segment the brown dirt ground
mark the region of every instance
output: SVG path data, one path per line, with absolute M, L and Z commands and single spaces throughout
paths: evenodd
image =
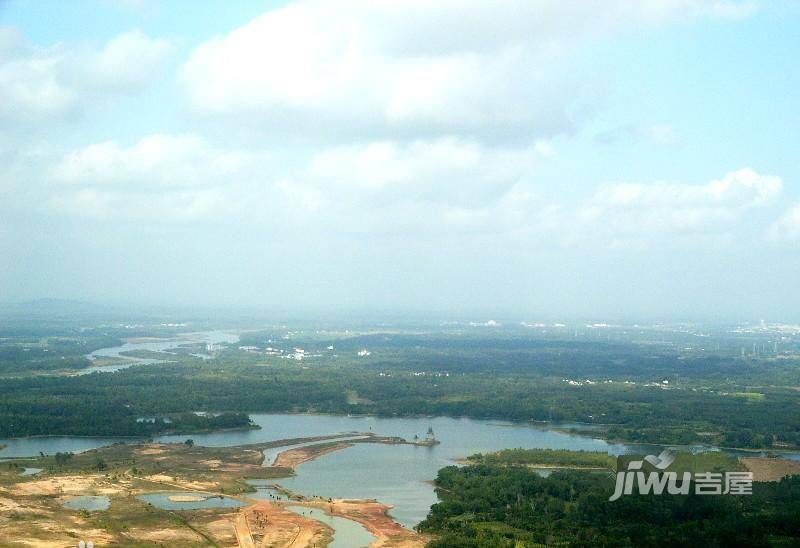
M 188 528 L 171 528 L 166 527 L 155 530 L 148 530 L 136 528 L 129 530 L 126 536 L 133 540 L 150 542 L 164 544 L 168 545 L 177 541 L 186 541 L 197 542 L 202 541 L 202 537 Z
M 239 538 L 248 538 L 243 544 L 240 540 L 240 546 L 250 546 L 290 548 L 301 548 L 326 545 L 332 538 L 333 532 L 327 525 L 312 519 L 305 517 L 266 501 L 260 501 L 254 505 L 244 508 L 240 512 L 241 518 L 236 522 L 237 534 Z
M 752 472 L 754 481 L 777 481 L 786 476 L 800 474 L 800 462 L 776 458 L 748 457 L 743 457 L 739 460 L 746 467 L 748 471 Z
M 43 477 L 29 478 L 0 486 L 0 546 L 8 545 L 4 539 L 13 538 L 17 546 L 74 546 L 81 538 L 93 540 L 97 544 L 135 542 L 171 544 L 204 544 L 203 536 L 188 527 L 166 520 L 149 529 L 133 522 L 129 530 L 112 532 L 97 529 L 97 516 L 85 519 L 76 512 L 63 512 L 58 503 L 61 496 L 108 494 L 112 499 L 112 514 L 116 498 L 127 497 L 143 492 L 177 488 L 215 494 L 225 485 L 227 494 L 234 496 L 237 477 L 277 477 L 283 475 L 278 467 L 265 469 L 262 465 L 264 444 L 234 448 L 207 448 L 187 447 L 182 444 L 145 444 L 111 447 L 76 455 L 72 465 L 89 466 L 100 456 L 109 464 L 109 470 L 102 474 L 85 468 L 81 471 L 45 472 Z M 211 538 L 221 546 L 238 546 L 237 531 L 244 546 L 306 547 L 327 545 L 334 532 L 325 524 L 286 509 L 280 504 L 250 499 L 245 495 L 239 495 L 240 500 L 255 503 L 238 511 L 197 513 L 187 515 L 192 527 Z M 374 547 L 391 548 L 422 548 L 427 538 L 403 528 L 387 515 L 388 506 L 372 501 L 337 501 L 330 504 L 323 501 L 306 501 L 306 505 L 318 507 L 335 515 L 360 522 L 379 538 Z M 329 442 L 283 452 L 279 457 L 286 473 L 291 473 L 288 468 L 352 445 L 346 442 Z M 129 472 L 134 465 L 145 472 Z M 151 465 L 156 460 L 163 464 Z
M 11 491 L 12 495 L 54 495 L 77 494 L 116 494 L 123 491 L 123 487 L 117 482 L 113 482 L 98 473 L 88 475 L 78 475 L 56 476 L 45 479 L 21 482 L 12 486 Z

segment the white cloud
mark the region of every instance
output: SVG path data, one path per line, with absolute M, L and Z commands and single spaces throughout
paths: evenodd
M 152 39 L 137 29 L 119 35 L 108 42 L 102 50 L 87 55 L 82 61 L 85 65 L 85 77 L 89 78 L 91 85 L 111 89 L 137 89 L 149 83 L 154 76 L 154 70 L 158 68 L 172 49 L 170 42 L 165 39 Z
M 148 219 L 163 222 L 181 222 L 223 218 L 227 215 L 235 215 L 254 195 L 247 185 L 259 185 L 263 177 L 259 174 L 269 165 L 268 155 L 262 152 L 255 153 L 219 148 L 194 135 L 166 135 L 156 134 L 144 138 L 127 148 L 113 141 L 94 144 L 65 154 L 49 171 L 48 180 L 59 184 L 50 186 L 50 196 L 47 202 L 49 209 L 73 215 L 102 219 Z
M 85 187 L 73 191 L 61 192 L 52 195 L 46 204 L 50 210 L 75 216 L 117 222 L 129 220 L 145 220 L 153 222 L 180 222 L 201 221 L 217 218 L 222 218 L 231 213 L 230 204 L 226 202 L 224 193 L 217 189 L 207 189 L 152 193 L 123 190 L 111 190 Z
M 239 150 L 217 146 L 194 135 L 155 135 L 126 147 L 116 142 L 97 143 L 65 154 L 50 168 L 47 206 L 51 211 L 99 219 L 144 219 L 162 223 L 223 222 L 229 218 L 256 231 L 269 228 L 269 233 L 301 234 L 307 231 L 434 241 L 441 237 L 497 238 L 520 245 L 554 245 L 629 246 L 707 237 L 740 230 L 750 211 L 773 204 L 782 193 L 782 179 L 744 168 L 704 184 L 662 182 L 603 184 L 583 201 L 562 204 L 545 199 L 540 192 L 545 182 L 538 179 L 537 167 L 553 153 L 548 143 L 540 142 L 528 147 L 505 147 L 452 137 L 407 142 L 387 141 L 314 149 L 292 162 L 279 162 L 263 150 Z M 792 234 L 789 221 L 781 221 L 781 234 Z
M 398 238 L 426 239 L 463 234 L 496 234 L 528 229 L 541 223 L 540 210 L 546 209 L 532 182 L 539 164 L 552 154 L 552 148 L 543 141 L 528 147 L 487 146 L 474 141 L 448 137 L 408 142 L 380 141 L 365 144 L 325 148 L 311 155 L 305 166 L 289 171 L 276 187 L 280 192 L 280 204 L 296 213 L 287 223 L 301 221 L 306 228 L 317 227 L 327 231 Z
M 183 79 L 193 106 L 202 113 L 235 116 L 281 132 L 296 131 L 315 138 L 343 132 L 424 136 L 466 134 L 488 138 L 509 136 L 544 137 L 572 129 L 577 105 L 598 93 L 587 82 L 570 77 L 569 55 L 589 39 L 632 27 L 694 17 L 744 16 L 745 10 L 739 2 L 687 0 L 653 0 L 646 2 L 613 0 L 573 3 L 551 0 L 460 1 L 394 0 L 348 0 L 334 3 L 322 0 L 302 0 L 266 13 L 243 26 L 199 46 L 184 66 Z
M 288 172 L 278 185 L 283 202 L 300 216 L 286 221 L 301 219 L 305 227 L 316 226 L 339 232 L 427 239 L 462 234 L 531 233 L 533 228 L 540 229 L 554 219 L 554 209 L 540 198 L 533 182 L 539 164 L 553 154 L 552 146 L 542 141 L 528 147 L 489 146 L 470 140 L 448 137 L 407 142 L 379 141 L 365 144 L 325 148 L 311 155 L 305 166 Z
M 728 228 L 748 210 L 773 203 L 781 193 L 783 185 L 779 177 L 759 174 L 751 169 L 746 168 L 726 174 L 722 179 L 701 185 L 694 185 L 679 183 L 624 183 L 605 185 L 599 188 L 588 202 L 578 210 L 577 220 L 584 229 L 590 227 L 593 232 L 618 237 L 639 237 L 657 234 L 673 235 L 684 232 L 697 233 Z
M 204 220 L 209 218 L 225 216 L 228 209 L 222 193 L 215 189 L 167 193 L 151 194 L 127 191 L 108 191 L 92 188 L 83 188 L 74 192 L 55 195 L 48 202 L 49 207 L 53 210 L 96 219 L 115 221 L 138 220 L 177 222 Z
M 767 235 L 769 239 L 779 241 L 800 241 L 800 202 L 785 212 L 782 216 L 769 227 Z
M 259 150 L 247 151 L 218 147 L 194 135 L 167 135 L 155 134 L 126 147 L 114 141 L 93 144 L 64 154 L 46 172 L 52 196 L 49 205 L 59 211 L 102 218 L 109 217 L 115 209 L 119 215 L 139 215 L 138 198 L 150 199 L 164 221 L 183 221 L 216 216 L 215 209 L 194 207 L 195 215 L 185 215 L 186 202 L 195 194 L 219 198 L 240 222 L 302 224 L 319 228 L 363 232 L 392 232 L 406 228 L 438 230 L 446 227 L 471 226 L 496 224 L 489 214 L 499 202 L 508 210 L 511 189 L 529 188 L 536 166 L 553 152 L 549 144 L 540 141 L 529 147 L 489 147 L 470 140 L 446 138 L 408 142 L 386 141 L 311 150 L 302 161 L 280 162 L 271 159 L 272 154 Z M 417 218 L 424 212 L 427 221 L 421 224 Z M 173 216 L 167 213 L 170 207 L 178 208 Z
M 420 200 L 447 202 L 454 205 L 472 204 L 493 199 L 502 194 L 512 185 L 531 174 L 537 162 L 552 152 L 548 145 L 542 142 L 530 147 L 488 147 L 473 141 L 451 138 L 407 142 L 381 141 L 368 144 L 327 148 L 314 155 L 303 178 L 325 188 L 333 187 L 339 192 L 350 194 L 356 193 L 372 201 L 380 193 L 386 202 L 390 199 L 399 201 Z
M 0 121 L 41 121 L 75 114 L 92 102 L 109 95 L 130 93 L 142 88 L 156 76 L 159 68 L 172 49 L 168 40 L 150 38 L 138 30 L 124 33 L 110 40 L 103 48 L 96 50 L 87 47 L 59 44 L 48 47 L 40 47 L 27 44 L 19 33 L 12 29 L 0 29 Z
M 127 185 L 142 188 L 155 186 L 172 187 L 194 187 L 223 185 L 252 174 L 257 164 L 265 162 L 266 158 L 263 154 L 256 155 L 240 151 L 217 149 L 196 135 L 168 135 L 156 134 L 144 138 L 132 146 L 125 147 L 113 141 L 94 144 L 67 154 L 52 171 L 53 178 L 64 183 L 98 185 Z

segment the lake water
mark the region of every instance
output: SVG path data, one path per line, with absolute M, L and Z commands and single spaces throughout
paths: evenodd
M 441 443 L 430 447 L 357 443 L 352 447 L 332 453 L 298 467 L 296 476 L 269 481 L 304 495 L 343 498 L 373 498 L 394 506 L 391 515 L 405 526 L 411 527 L 423 519 L 436 498 L 431 482 L 440 468 L 475 453 L 514 447 L 598 450 L 614 454 L 652 452 L 658 447 L 608 443 L 602 440 L 556 432 L 545 428 L 498 421 L 484 421 L 441 417 L 431 418 L 391 418 L 312 415 L 255 414 L 251 417 L 262 429 L 212 433 L 192 436 L 197 445 L 214 446 L 239 445 L 279 439 L 359 431 L 411 439 L 416 435 L 423 436 L 430 425 Z M 156 442 L 181 442 L 186 436 L 160 436 Z
M 62 505 L 67 509 L 76 510 L 99 511 L 107 510 L 110 506 L 110 501 L 108 496 L 73 496 L 65 500 Z
M 90 359 L 103 358 L 121 358 L 129 361 L 129 363 L 90 367 L 80 371 L 80 375 L 98 372 L 112 372 L 136 365 L 162 363 L 166 360 L 151 358 L 134 358 L 120 353 L 141 350 L 159 352 L 165 352 L 184 344 L 202 343 L 207 344 L 232 343 L 238 342 L 239 335 L 221 331 L 205 331 L 186 334 L 174 338 L 140 342 L 127 342 L 119 346 L 99 349 L 86 356 Z M 192 354 L 205 359 L 212 357 L 204 354 Z
M 286 508 L 304 516 L 324 523 L 334 529 L 334 538 L 327 548 L 365 548 L 378 539 L 359 523 L 355 521 L 328 514 L 321 510 L 300 506 L 286 506 Z
M 431 482 L 435 478 L 439 469 L 474 453 L 521 447 L 603 451 L 613 455 L 629 453 L 640 454 L 659 454 L 660 446 L 610 443 L 600 439 L 563 433 L 528 424 L 441 417 L 429 418 L 397 418 L 355 417 L 307 414 L 254 414 L 251 419 L 262 428 L 191 435 L 195 444 L 203 446 L 230 446 L 301 437 L 343 433 L 365 432 L 413 439 L 414 435 L 423 436 L 431 426 L 441 444 L 428 447 L 358 443 L 349 448 L 328 454 L 298 467 L 296 476 L 268 481 L 305 495 L 340 498 L 372 498 L 394 506 L 390 515 L 409 528 L 424 519 L 431 504 L 437 501 Z M 59 437 L 0 441 L 8 446 L 0 452 L 0 457 L 36 455 L 40 451 L 50 454 L 60 451 L 80 451 L 113 443 L 113 439 L 100 439 Z M 154 438 L 159 442 L 184 442 L 187 435 L 173 435 Z M 261 495 L 267 497 L 271 494 L 265 489 Z
M 18 457 L 30 457 L 37 456 L 41 453 L 52 455 L 58 452 L 70 452 L 77 453 L 108 445 L 125 440 L 130 441 L 130 438 L 111 438 L 105 437 L 101 438 L 60 436 L 45 436 L 43 437 L 16 438 L 0 440 L 0 444 L 5 446 L 0 451 L 0 459 Z

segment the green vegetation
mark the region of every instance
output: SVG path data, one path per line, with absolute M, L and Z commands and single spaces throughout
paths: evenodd
M 486 454 L 477 454 L 469 457 L 468 461 L 473 464 L 510 465 L 535 465 L 559 467 L 592 468 L 614 469 L 616 465 L 616 458 L 603 452 L 544 449 L 518 449 L 508 449 Z
M 800 368 L 794 359 L 743 360 L 730 351 L 685 353 L 676 345 L 655 346 L 628 342 L 583 341 L 535 338 L 523 332 L 401 334 L 387 333 L 341 338 L 314 330 L 282 340 L 284 330 L 244 334 L 239 344 L 217 350 L 215 359 L 205 361 L 190 354 L 200 350 L 192 345 L 178 346 L 169 363 L 133 367 L 111 374 L 68 376 L 41 370 L 39 358 L 31 359 L 20 348 L 50 338 L 44 328 L 34 334 L 16 332 L 0 341 L 0 348 L 15 348 L 12 370 L 22 373 L 6 376 L 0 384 L 0 437 L 55 434 L 147 436 L 169 431 L 180 432 L 246 426 L 245 413 L 310 411 L 384 415 L 443 415 L 574 424 L 572 429 L 591 428 L 591 435 L 621 440 L 667 444 L 707 443 L 729 447 L 762 448 L 800 446 L 800 392 Z M 132 333 L 105 329 L 57 332 L 75 339 L 73 358 L 83 360 L 79 353 L 127 334 L 140 336 L 164 333 L 143 328 Z M 291 349 L 303 346 L 308 357 L 299 362 L 273 354 L 239 351 L 238 345 Z M 239 413 L 220 417 L 192 415 L 193 411 Z M 356 356 L 362 348 L 370 348 L 371 356 Z M 153 422 L 136 422 L 140 417 L 159 417 Z
M 245 413 L 227 412 L 216 415 L 198 415 L 194 413 L 169 413 L 164 416 L 141 421 L 139 415 L 128 407 L 117 407 L 118 398 L 101 399 L 97 401 L 58 397 L 52 397 L 42 401 L 37 398 L 29 399 L 24 404 L 17 399 L 0 402 L 0 437 L 13 437 L 64 434 L 94 436 L 145 437 L 165 433 L 197 433 L 215 430 L 253 427 L 249 415 Z M 63 406 L 59 404 L 59 400 L 64 401 Z
M 0 377 L 39 374 L 50 374 L 89 367 L 93 363 L 84 356 L 98 349 L 121 344 L 120 339 L 106 333 L 80 334 L 77 330 L 69 329 L 44 329 L 0 330 Z
M 511 548 L 547 546 L 637 547 L 708 546 L 794 546 L 800 543 L 800 475 L 776 483 L 756 483 L 751 496 L 664 495 L 658 496 L 629 495 L 614 502 L 608 502 L 614 482 L 610 475 L 575 471 L 558 471 L 545 479 L 526 467 L 479 464 L 460 468 L 453 466 L 441 469 L 435 483 L 440 502 L 434 505 L 419 530 L 437 535 L 430 548 Z
M 700 472 L 722 472 L 743 471 L 745 468 L 736 457 L 730 455 L 719 451 L 708 451 L 699 453 L 679 452 L 675 455 L 675 459 L 669 467 L 669 471 L 680 472 L 689 472 L 693 473 Z M 627 462 L 631 460 L 638 460 L 643 457 L 635 455 L 624 455 L 619 457 L 619 463 L 617 463 L 617 469 L 627 469 Z M 645 469 L 651 469 L 649 464 L 645 462 Z
M 716 350 L 687 351 L 682 334 L 668 344 L 535 337 L 522 330 L 409 333 L 387 331 L 355 336 L 314 329 L 289 333 L 284 329 L 245 334 L 239 344 L 215 348 L 210 361 L 191 355 L 206 352 L 203 344 L 178 344 L 168 354 L 136 351 L 137 356 L 170 360 L 165 363 L 135 366 L 112 374 L 74 375 L 90 363 L 84 355 L 97 348 L 115 345 L 128 336 L 174 335 L 176 330 L 31 326 L 0 331 L 0 437 L 57 434 L 147 437 L 167 432 L 184 433 L 251 426 L 249 412 L 321 412 L 383 415 L 442 415 L 555 423 L 564 428 L 613 439 L 670 444 L 706 443 L 732 447 L 777 448 L 800 446 L 800 369 L 795 348 L 779 358 L 741 359 L 738 341 L 720 340 Z M 609 472 L 633 456 L 617 460 L 601 452 L 507 449 L 493 454 L 471 456 L 467 467 L 442 469 L 435 483 L 440 500 L 419 528 L 435 535 L 432 547 L 633 546 L 702 545 L 713 546 L 788 546 L 800 543 L 800 479 L 793 478 L 770 484 L 756 484 L 753 496 L 627 496 L 609 503 L 614 479 Z M 42 467 L 49 474 L 119 476 L 147 486 L 151 475 L 168 473 L 184 480 L 209 482 L 228 494 L 252 490 L 241 478 L 286 476 L 291 470 L 261 467 L 259 448 L 198 448 L 188 436 L 183 443 L 162 447 L 117 445 L 79 454 L 60 453 L 15 461 L 3 470 L 2 481 L 18 482 L 20 466 Z M 679 454 L 670 471 L 741 471 L 739 461 L 722 453 Z M 152 510 L 131 499 L 120 507 L 116 498 L 110 513 L 147 521 Z M 83 518 L 109 530 L 122 531 L 124 521 L 90 515 Z M 535 467 L 571 468 L 540 478 Z M 305 349 L 302 359 L 285 359 L 296 347 Z M 222 474 L 217 461 L 226 463 Z

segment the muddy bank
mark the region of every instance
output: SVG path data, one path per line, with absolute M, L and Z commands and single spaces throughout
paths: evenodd
M 352 520 L 358 522 L 377 538 L 376 542 L 372 544 L 372 548 L 384 547 L 407 548 L 423 548 L 431 538 L 405 528 L 395 521 L 388 513 L 391 509 L 391 506 L 372 500 L 333 499 L 329 501 L 321 500 L 288 503 L 294 505 L 300 505 L 320 509 L 334 516 Z
M 318 458 L 330 453 L 347 448 L 354 444 L 347 442 L 336 442 L 333 443 L 314 445 L 291 449 L 281 452 L 276 459 L 272 466 L 277 467 L 291 468 L 293 469 L 304 463 Z

